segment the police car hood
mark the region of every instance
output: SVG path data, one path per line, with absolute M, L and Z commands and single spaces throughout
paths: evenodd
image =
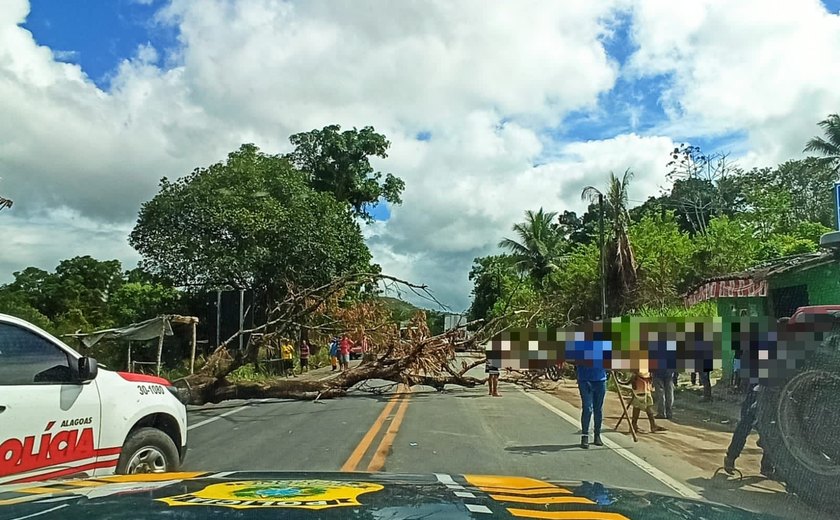
M 774 518 L 729 507 L 646 492 L 612 488 L 590 482 L 553 482 L 512 476 L 456 475 L 407 475 L 317 472 L 253 472 L 179 473 L 105 477 L 83 480 L 67 480 L 0 486 L 0 520 L 26 518 L 49 519 L 228 519 L 347 519 L 477 519 L 520 518 L 612 520 L 657 519 L 718 519 L 737 520 Z

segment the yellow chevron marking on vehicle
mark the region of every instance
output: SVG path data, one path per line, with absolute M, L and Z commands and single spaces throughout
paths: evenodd
M 618 513 L 593 511 L 554 511 L 532 510 L 508 508 L 508 512 L 517 517 L 545 520 L 630 520 L 625 516 Z
M 528 496 L 537 495 L 546 495 L 571 494 L 571 491 L 564 488 L 557 487 L 555 488 L 541 488 L 525 489 L 507 488 L 485 487 L 480 487 L 479 489 L 488 493 L 505 494 L 524 495 Z
M 202 475 L 206 475 L 206 472 L 172 472 L 168 473 L 152 473 L 144 474 L 122 475 L 117 475 L 102 477 L 98 480 L 113 483 L 148 482 L 159 482 L 173 480 L 181 480 L 194 478 Z
M 547 482 L 532 478 L 527 477 L 509 476 L 479 475 L 464 475 L 464 478 L 471 484 L 478 487 L 505 488 L 516 489 L 549 488 L 557 488 L 558 486 Z
M 585 497 L 567 496 L 526 497 L 520 496 L 502 495 L 490 494 L 491 498 L 496 501 L 503 502 L 512 502 L 530 504 L 595 504 L 595 502 Z

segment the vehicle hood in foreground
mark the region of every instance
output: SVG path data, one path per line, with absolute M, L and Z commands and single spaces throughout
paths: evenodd
M 316 472 L 254 472 L 180 473 L 120 476 L 0 486 L 0 520 L 20 518 L 57 519 L 225 519 L 229 518 L 248 519 L 389 519 L 533 519 L 644 520 L 714 519 L 739 520 L 772 518 L 729 507 L 646 492 L 611 488 L 595 483 L 548 482 L 525 477 L 472 475 L 410 475 Z

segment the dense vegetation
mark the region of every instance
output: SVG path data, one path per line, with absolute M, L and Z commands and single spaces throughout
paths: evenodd
M 805 149 L 821 156 L 788 161 L 773 168 L 742 169 L 730 162 L 725 154 L 704 154 L 697 146 L 681 145 L 663 160 L 663 181 L 670 181 L 670 189 L 639 204 L 629 199 L 628 189 L 633 177 L 631 170 L 612 176 L 604 190 L 590 185 L 581 196 L 590 203 L 583 216 L 569 210 L 556 213 L 542 209 L 525 211 L 525 220 L 512 226 L 516 238 L 507 238 L 500 243 L 505 252 L 475 259 L 469 276 L 474 285 L 470 319 L 498 317 L 513 309 L 529 309 L 515 318 L 515 322 L 554 326 L 601 315 L 600 272 L 599 201 L 603 200 L 605 220 L 605 265 L 607 314 L 613 316 L 626 313 L 677 312 L 682 305 L 681 295 L 701 279 L 746 269 L 765 260 L 817 250 L 820 236 L 835 227 L 833 186 L 840 178 L 840 117 L 833 115 L 819 123 L 826 136 L 810 140 Z

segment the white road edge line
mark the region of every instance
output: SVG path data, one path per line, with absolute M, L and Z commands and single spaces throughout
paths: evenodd
M 244 405 L 242 406 L 213 417 L 204 420 L 192 425 L 189 425 L 187 429 L 188 431 L 208 424 L 216 421 L 222 418 L 236 413 L 250 407 L 250 405 Z
M 684 497 L 698 500 L 702 500 L 701 495 L 689 487 L 663 472 L 631 452 L 617 443 L 605 437 L 602 437 L 604 444 L 618 454 L 668 487 Z M 565 420 L 574 426 L 580 426 L 579 421 L 541 398 L 520 388 L 520 391 L 547 409 Z

